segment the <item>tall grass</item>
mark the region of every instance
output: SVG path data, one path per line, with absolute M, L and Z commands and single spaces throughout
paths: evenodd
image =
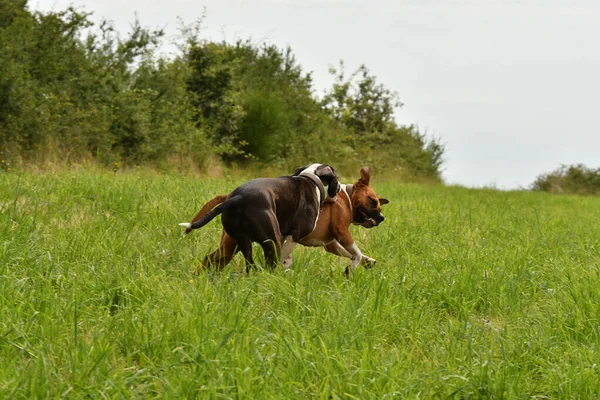
M 598 361 L 600 357 L 600 226 L 595 222 L 600 212 L 599 199 L 542 194 L 386 183 L 374 184 L 378 193 L 392 202 L 383 208 L 387 220 L 376 229 L 351 228 L 362 251 L 379 261 L 373 270 L 359 269 L 349 281 L 341 273 L 348 263 L 318 249 L 297 248 L 293 270 L 244 274 L 240 258 L 222 273 L 209 272 L 193 277 L 189 272 L 218 241 L 221 226 L 216 221 L 184 238 L 177 222 L 189 220 L 205 200 L 234 188 L 241 180 L 217 180 L 136 172 L 120 174 L 78 171 L 41 174 L 12 172 L 0 174 L 0 398 L 87 397 L 130 398 L 178 397 L 225 398 L 523 398 L 594 398 L 600 396 Z

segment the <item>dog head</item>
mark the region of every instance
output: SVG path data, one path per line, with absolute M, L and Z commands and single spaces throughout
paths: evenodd
M 388 199 L 378 197 L 373 188 L 369 186 L 370 180 L 370 171 L 368 167 L 363 167 L 360 171 L 360 178 L 353 186 L 353 190 L 351 198 L 352 207 L 354 211 L 353 220 L 353 224 L 362 226 L 367 228 L 371 228 L 380 224 L 385 219 L 381 212 L 381 206 L 389 203 Z
M 293 176 L 307 176 L 315 181 L 314 176 L 322 185 L 324 190 L 325 196 L 324 202 L 335 202 L 337 198 L 337 193 L 341 190 L 341 186 L 339 183 L 337 175 L 331 166 L 323 164 L 312 164 L 307 166 L 298 168 L 294 171 Z

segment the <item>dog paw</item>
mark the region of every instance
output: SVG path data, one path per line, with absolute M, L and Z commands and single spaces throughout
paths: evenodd
M 284 269 L 289 269 L 292 265 L 293 261 L 291 256 L 290 256 L 284 260 L 282 264 Z
M 363 264 L 366 269 L 368 269 L 374 267 L 377 261 L 374 259 L 369 257 L 365 257 L 363 260 Z

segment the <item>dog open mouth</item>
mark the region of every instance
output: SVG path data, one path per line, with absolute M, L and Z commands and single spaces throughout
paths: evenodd
M 358 223 L 360 225 L 367 228 L 372 228 L 379 224 L 378 223 L 374 218 L 369 215 L 368 210 L 365 209 L 361 207 L 357 210 L 360 217 Z

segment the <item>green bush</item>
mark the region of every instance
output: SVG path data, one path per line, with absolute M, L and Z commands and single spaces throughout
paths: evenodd
M 557 193 L 587 195 L 600 195 L 600 168 L 596 169 L 589 168 L 582 164 L 577 164 L 568 166 L 564 165 L 550 173 L 540 175 L 532 185 L 532 190 L 539 191 L 544 191 L 552 193 Z
M 180 53 L 170 58 L 158 57 L 156 51 L 164 32 L 143 29 L 136 20 L 129 33 L 122 38 L 106 21 L 94 27 L 87 14 L 70 7 L 63 11 L 43 13 L 29 11 L 26 0 L 7 0 L 0 5 L 0 156 L 6 165 L 56 162 L 68 164 L 90 159 L 105 166 L 132 166 L 145 164 L 163 167 L 190 165 L 203 168 L 210 158 L 220 157 L 223 162 L 243 166 L 272 167 L 283 172 L 310 162 L 327 162 L 353 174 L 358 166 L 368 164 L 374 169 L 390 171 L 397 177 L 400 170 L 404 178 L 439 181 L 443 150 L 439 142 L 428 139 L 413 126 L 399 126 L 394 120 L 394 111 L 401 106 L 396 94 L 385 87 L 363 66 L 347 78 L 342 69 L 331 71 L 337 78 L 330 91 L 321 99 L 315 94 L 311 74 L 304 71 L 289 48 L 282 49 L 270 44 L 256 45 L 249 40 L 232 43 L 201 40 L 199 23 L 182 29 L 183 42 L 179 44 Z
M 402 106 L 398 98 L 398 94 L 387 89 L 384 85 L 380 84 L 364 65 L 360 67 L 347 78 L 344 71 L 344 64 L 340 63 L 339 69 L 331 68 L 330 72 L 336 80 L 332 88 L 322 100 L 323 109 L 348 133 L 343 137 L 342 142 L 354 149 L 366 163 L 375 167 L 382 167 L 391 174 L 406 180 L 424 180 L 436 182 L 441 181 L 441 167 L 443 160 L 444 146 L 437 140 L 429 140 L 414 126 L 399 126 L 394 120 L 394 110 Z

